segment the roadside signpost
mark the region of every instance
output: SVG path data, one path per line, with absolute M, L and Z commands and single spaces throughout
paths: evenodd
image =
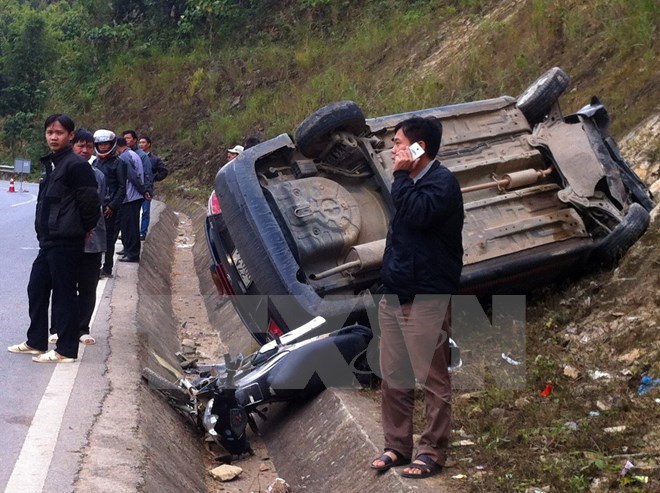
M 23 191 L 23 186 L 22 188 L 23 182 L 24 174 L 29 174 L 31 170 L 31 160 L 24 158 L 15 158 L 14 163 L 14 172 L 19 174 L 20 178 L 20 191 Z

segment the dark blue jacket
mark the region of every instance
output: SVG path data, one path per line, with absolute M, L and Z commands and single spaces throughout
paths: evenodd
M 40 158 L 45 170 L 45 175 L 39 187 L 35 218 L 35 227 L 40 247 L 80 242 L 81 248 L 86 233 L 94 228 L 100 216 L 100 203 L 95 176 L 88 162 L 78 155 L 69 146 L 65 149 Z
M 164 180 L 168 174 L 168 170 L 161 158 L 149 151 L 148 156 L 152 164 L 153 180 L 155 182 Z
M 102 171 L 105 176 L 106 182 L 106 195 L 103 203 L 103 207 L 108 207 L 116 213 L 121 207 L 126 195 L 126 183 L 127 177 L 126 162 L 117 155 L 113 154 L 104 158 L 97 158 L 93 163 L 95 167 Z
M 149 155 L 144 151 L 137 146 L 131 148 L 140 158 L 142 162 L 143 174 L 143 184 L 146 189 L 152 196 L 154 192 L 153 185 L 154 181 L 152 165 Z
M 392 199 L 396 210 L 388 232 L 381 275 L 386 293 L 397 294 L 402 303 L 411 302 L 416 294 L 453 294 L 457 292 L 463 263 L 462 231 L 464 219 L 463 200 L 458 181 L 447 168 L 434 161 L 428 172 L 415 183 L 406 170 L 395 171 L 391 192 Z

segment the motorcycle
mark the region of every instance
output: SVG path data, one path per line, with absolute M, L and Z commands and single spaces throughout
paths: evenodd
M 142 376 L 152 388 L 162 394 L 175 409 L 208 437 L 227 451 L 228 455 L 221 458 L 225 463 L 237 460 L 247 454 L 254 454 L 246 434 L 248 424 L 255 434 L 259 433 L 255 416 L 265 419 L 265 408 L 269 403 L 299 401 L 311 398 L 328 387 L 351 387 L 372 385 L 375 376 L 369 367 L 367 355 L 372 335 L 371 328 L 359 325 L 352 325 L 330 333 L 311 337 L 326 323 L 322 317 L 317 317 L 308 323 L 281 336 L 263 346 L 256 352 L 246 357 L 239 354 L 235 357 L 225 354 L 223 363 L 202 365 L 177 353 L 182 368 L 187 374 L 173 382 L 148 367 L 143 369 Z M 450 339 L 451 367 L 461 366 L 460 353 L 454 341 Z

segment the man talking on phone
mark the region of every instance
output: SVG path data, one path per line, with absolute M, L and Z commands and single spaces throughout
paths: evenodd
M 403 464 L 402 476 L 417 479 L 432 476 L 440 472 L 446 460 L 450 433 L 451 405 L 451 385 L 449 373 L 449 313 L 450 295 L 457 292 L 462 268 L 462 232 L 464 217 L 462 194 L 458 182 L 452 173 L 435 159 L 440 146 L 442 130 L 440 123 L 432 119 L 413 117 L 398 124 L 395 128 L 393 154 L 394 162 L 391 195 L 395 208 L 388 232 L 381 274 L 384 296 L 379 304 L 380 358 L 382 381 L 382 419 L 385 442 L 384 454 L 372 461 L 371 468 L 381 472 Z M 413 418 L 415 380 L 423 387 L 426 409 L 426 425 L 422 432 L 416 453 L 413 457 Z M 424 151 L 420 156 L 418 146 Z

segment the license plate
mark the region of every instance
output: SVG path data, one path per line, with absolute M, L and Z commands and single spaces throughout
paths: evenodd
M 252 280 L 248 270 L 237 249 L 235 249 L 231 254 L 232 260 L 236 269 L 237 270 L 242 281 L 246 288 L 247 288 L 252 284 Z

